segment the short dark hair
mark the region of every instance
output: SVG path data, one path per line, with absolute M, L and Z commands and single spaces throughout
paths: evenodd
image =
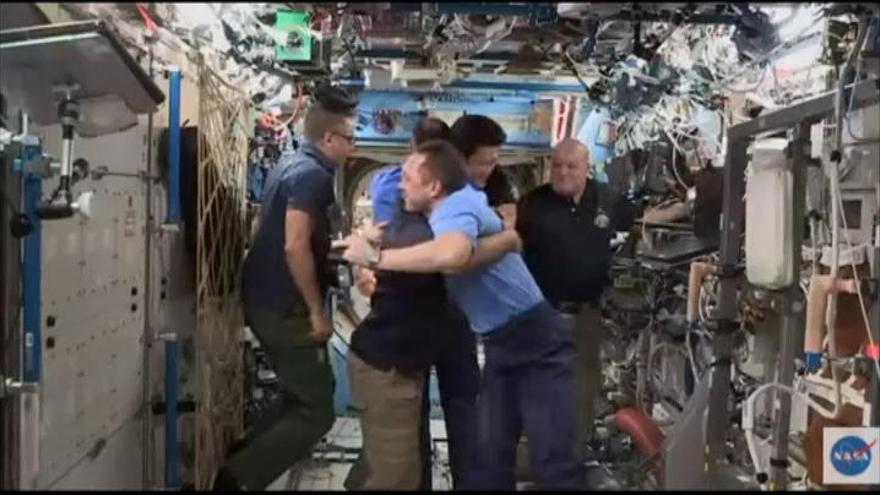
M 427 141 L 436 139 L 449 140 L 450 128 L 443 120 L 433 117 L 425 117 L 418 122 L 412 132 L 414 143 L 417 146 Z
M 506 135 L 500 125 L 490 118 L 482 115 L 463 115 L 456 120 L 450 131 L 450 139 L 464 156 L 468 158 L 477 152 L 480 147 L 491 146 L 502 146 L 506 140 Z
M 325 81 L 316 85 L 314 92 L 314 102 L 319 104 L 330 113 L 352 116 L 356 115 L 357 107 L 359 103 L 358 97 L 352 94 L 346 89 L 340 86 L 332 86 L 329 82 Z
M 465 161 L 461 153 L 449 141 L 435 139 L 419 144 L 415 152 L 426 157 L 423 164 L 428 171 L 432 179 L 439 180 L 445 192 L 451 194 L 464 186 L 467 182 L 467 174 L 464 167 Z

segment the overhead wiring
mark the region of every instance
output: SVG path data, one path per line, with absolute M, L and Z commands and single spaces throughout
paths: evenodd
M 867 308 L 862 294 L 862 290 L 857 290 L 856 293 L 859 301 L 865 327 L 866 334 L 869 342 L 872 347 L 876 347 L 877 343 L 874 340 L 871 331 L 871 325 L 868 317 Z M 839 215 L 843 226 L 843 233 L 849 249 L 852 254 L 854 248 L 850 237 L 845 215 Z M 858 270 L 855 261 L 855 256 L 850 255 L 850 264 L 857 287 L 862 287 L 861 281 L 858 275 Z M 874 365 L 877 376 L 880 376 L 880 363 L 875 356 L 870 358 Z M 836 194 L 839 207 L 842 212 L 844 207 L 843 202 L 842 195 Z
M 742 70 L 727 78 L 719 82 L 723 86 L 728 84 L 733 80 L 737 79 L 756 66 L 768 61 L 784 48 L 790 48 L 800 42 L 802 37 L 804 37 L 807 33 L 825 20 L 824 16 L 820 12 L 815 14 L 812 22 L 789 40 L 781 43 L 761 57 L 747 64 Z

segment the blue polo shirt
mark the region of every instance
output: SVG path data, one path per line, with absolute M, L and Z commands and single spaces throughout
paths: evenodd
M 481 334 L 486 334 L 508 323 L 511 319 L 528 311 L 544 301 L 544 297 L 519 253 L 508 253 L 494 264 L 464 273 L 447 275 L 447 286 L 452 296 L 467 316 L 474 331 Z M 489 206 L 486 195 L 471 186 L 467 185 L 450 195 L 431 213 L 429 221 L 435 236 L 451 232 L 458 232 L 466 235 L 475 249 L 478 237 L 500 233 L 503 228 L 502 220 Z
M 328 209 L 334 203 L 333 184 L 335 164 L 315 147 L 306 142 L 295 155 L 286 157 L 272 170 L 266 180 L 257 233 L 244 263 L 243 278 L 243 298 L 246 305 L 262 309 L 282 312 L 286 314 L 307 315 L 308 309 L 289 270 L 284 250 L 285 238 L 286 213 L 289 208 L 310 212 L 314 223 L 311 244 L 319 284 L 322 294 L 326 293 L 332 278 L 327 262 L 330 244 Z
M 402 165 L 397 165 L 389 169 L 384 170 L 376 174 L 371 181 L 370 190 L 370 194 L 373 204 L 373 218 L 376 223 L 391 221 L 401 211 L 400 204 L 402 199 L 402 195 L 399 187 L 402 175 Z

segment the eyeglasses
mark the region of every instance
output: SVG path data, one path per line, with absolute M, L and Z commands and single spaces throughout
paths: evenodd
M 336 135 L 345 139 L 350 143 L 348 144 L 355 144 L 355 136 L 352 134 L 345 134 L 335 131 L 329 131 L 333 134 Z

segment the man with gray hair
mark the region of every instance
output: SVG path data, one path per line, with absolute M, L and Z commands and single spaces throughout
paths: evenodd
M 584 454 L 587 441 L 592 434 L 594 419 L 594 403 L 601 387 L 601 370 L 599 360 L 599 340 L 601 328 L 600 297 L 609 280 L 608 276 L 611 260 L 610 242 L 616 229 L 625 226 L 620 211 L 625 204 L 604 185 L 594 181 L 588 146 L 570 137 L 558 143 L 553 149 L 550 183 L 537 188 L 524 197 L 518 206 L 517 229 L 523 241 L 524 259 L 545 297 L 573 328 L 576 355 L 574 379 L 575 387 L 575 403 L 578 425 L 576 440 L 579 456 Z

